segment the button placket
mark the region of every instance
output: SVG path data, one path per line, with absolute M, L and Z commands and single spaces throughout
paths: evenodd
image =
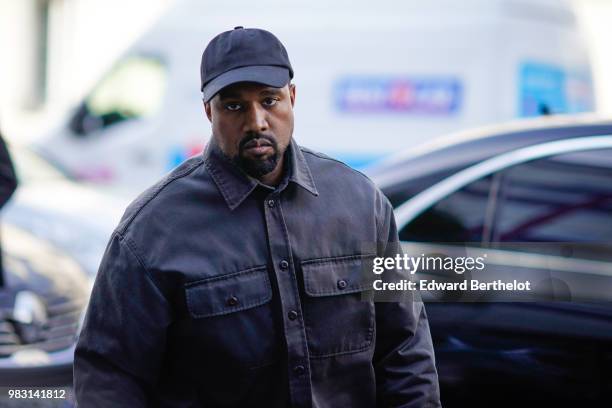
M 265 201 L 264 210 L 267 233 L 269 241 L 270 254 L 273 266 L 274 275 L 278 285 L 282 315 L 286 316 L 282 321 L 287 344 L 287 360 L 289 375 L 289 388 L 292 405 L 298 407 L 312 406 L 312 394 L 310 375 L 305 375 L 309 369 L 309 356 L 306 339 L 306 334 L 303 320 L 299 318 L 301 314 L 298 285 L 294 270 L 291 266 L 291 249 L 285 223 L 283 218 L 281 201 L 279 197 L 272 198 L 268 197 Z

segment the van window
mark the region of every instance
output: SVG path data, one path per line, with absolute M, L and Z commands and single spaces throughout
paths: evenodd
M 162 61 L 156 58 L 140 56 L 134 56 L 125 59 L 117 65 L 94 89 L 79 109 L 71 121 L 70 126 L 76 136 L 86 136 L 97 130 L 106 128 L 126 121 L 150 116 L 156 113 L 161 107 L 166 88 L 167 72 L 166 68 Z
M 493 239 L 502 242 L 565 242 L 612 243 L 612 159 L 612 149 L 597 150 L 560 155 L 515 166 L 506 170 L 500 196 L 499 211 Z
M 400 230 L 399 235 L 401 241 L 433 242 L 456 243 L 476 242 L 480 243 L 487 234 L 495 201 L 495 194 L 497 189 L 491 187 L 499 184 L 498 175 L 490 175 L 468 185 L 439 201 Z

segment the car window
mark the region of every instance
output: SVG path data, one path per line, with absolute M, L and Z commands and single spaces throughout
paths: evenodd
M 400 240 L 404 241 L 457 243 L 462 242 L 481 242 L 487 233 L 489 222 L 494 205 L 494 194 L 496 190 L 493 186 L 499 183 L 497 175 L 490 175 L 469 184 L 438 202 L 399 231 Z
M 161 107 L 166 88 L 167 72 L 165 64 L 157 58 L 138 56 L 133 56 L 125 59 L 115 66 L 111 71 L 95 88 L 75 114 L 71 121 L 70 126 L 76 136 L 84 137 L 97 130 L 109 127 L 125 121 L 146 117 L 155 114 Z
M 493 241 L 506 242 L 584 242 L 597 243 L 612 242 L 612 158 L 612 149 L 601 150 L 559 155 L 514 166 L 504 171 L 504 178 L 500 194 L 500 203 L 493 236 Z
M 394 208 L 398 207 L 422 191 L 434 184 L 453 174 L 457 169 L 453 168 L 428 174 L 422 177 L 415 178 L 411 177 L 383 188 L 383 192 L 387 197 Z

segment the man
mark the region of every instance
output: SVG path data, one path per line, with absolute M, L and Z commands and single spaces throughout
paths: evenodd
M 439 407 L 438 387 L 430 334 L 422 302 L 399 303 L 363 301 L 362 264 L 377 255 L 389 254 L 398 239 L 390 203 L 366 177 L 337 161 L 299 146 L 292 138 L 296 88 L 290 81 L 294 74 L 286 50 L 279 40 L 267 31 L 237 27 L 214 38 L 204 51 L 201 68 L 202 90 L 206 115 L 212 124 L 212 137 L 203 155 L 186 161 L 130 205 L 111 239 L 100 268 L 75 354 L 75 393 L 80 407 L 142 406 L 179 407 Z M 363 253 L 364 243 L 382 243 L 379 253 Z
M 17 180 L 13 164 L 6 145 L 1 133 L 0 134 L 0 209 L 4 206 L 14 193 L 17 187 Z M 2 251 L 0 245 L 0 287 L 4 287 L 4 274 L 2 258 Z

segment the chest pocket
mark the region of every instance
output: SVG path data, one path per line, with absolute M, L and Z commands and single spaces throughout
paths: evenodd
M 301 265 L 304 282 L 304 288 L 306 295 L 303 301 L 304 316 L 310 354 L 314 358 L 321 358 L 367 350 L 371 346 L 374 335 L 374 304 L 370 301 L 362 300 L 362 293 L 372 288 L 367 278 L 367 264 L 374 256 L 350 256 L 302 261 Z
M 185 296 L 188 315 L 184 323 L 185 334 L 193 340 L 193 347 L 191 351 L 194 361 L 200 361 L 208 367 L 217 367 L 221 369 L 229 367 L 251 368 L 265 365 L 276 359 L 278 346 L 275 332 L 273 314 L 271 306 L 272 290 L 266 265 L 185 284 Z
M 223 315 L 259 306 L 270 301 L 272 297 L 272 291 L 266 267 L 262 266 L 235 273 L 186 284 L 186 301 L 191 316 L 195 318 L 203 318 Z

